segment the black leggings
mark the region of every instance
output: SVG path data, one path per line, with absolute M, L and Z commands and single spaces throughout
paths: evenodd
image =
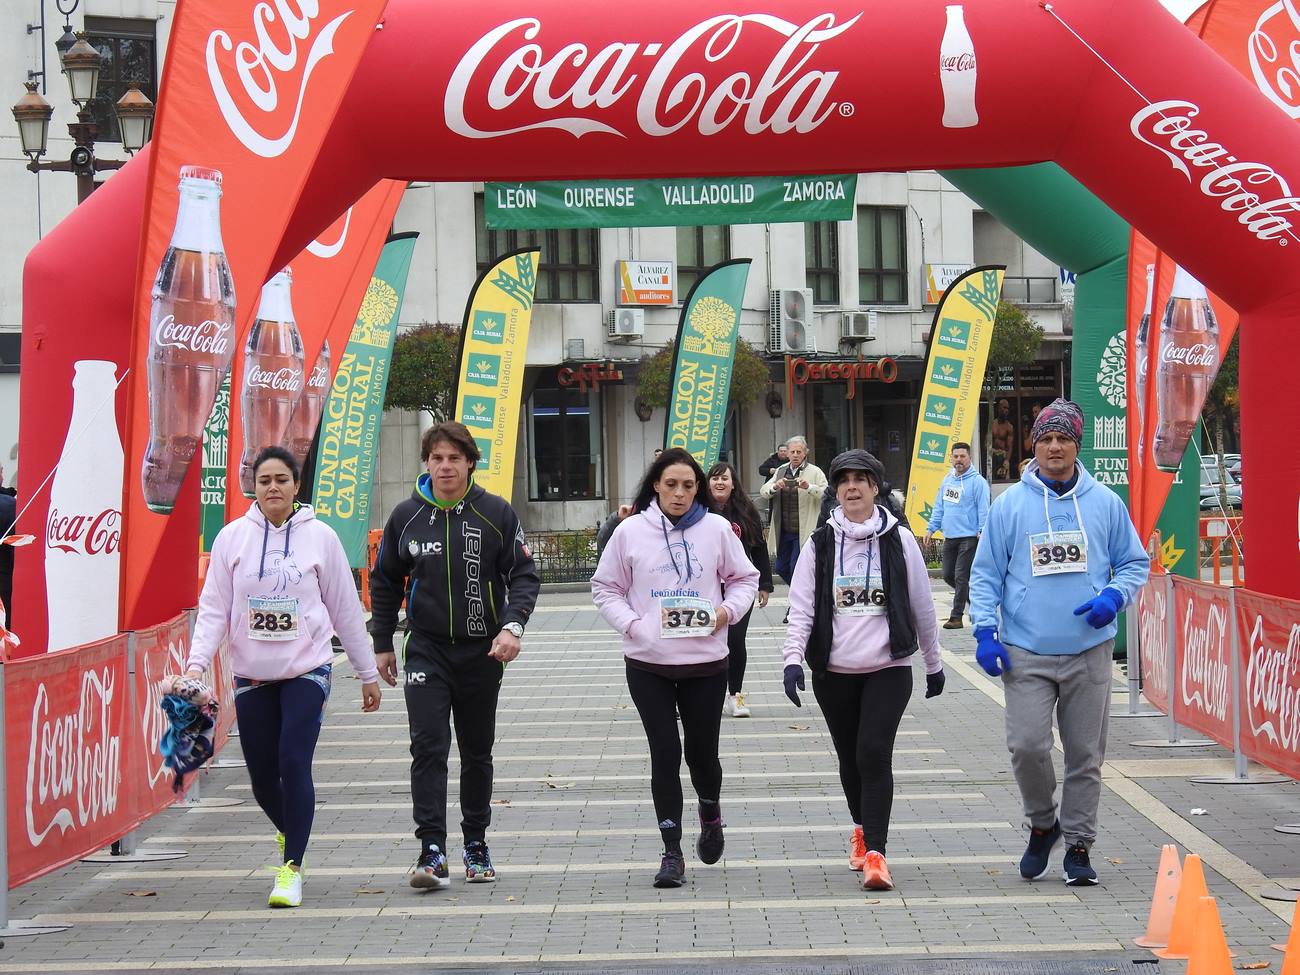
M 683 800 L 680 775 L 683 746 L 692 784 L 700 800 L 716 802 L 721 797 L 722 769 L 718 755 L 722 705 L 726 687 L 727 673 L 676 681 L 629 665 L 625 668 L 629 692 L 642 720 L 651 752 L 651 789 L 656 816 L 665 841 L 680 841 Z M 679 738 L 676 714 L 680 714 L 683 736 Z
M 239 737 L 255 800 L 275 826 L 285 837 L 285 860 L 301 867 L 314 819 L 315 803 L 312 763 L 327 695 L 322 684 L 329 686 L 329 667 L 324 667 L 304 677 L 253 684 L 237 679 L 235 706 L 240 733 Z
M 729 652 L 728 665 L 728 693 L 733 695 L 743 690 L 743 681 L 747 663 L 746 636 L 753 610 L 752 607 L 741 619 L 729 625 L 727 640 Z
M 839 762 L 839 774 L 853 822 L 862 826 L 866 849 L 885 854 L 893 796 L 892 757 L 897 730 L 912 691 L 912 671 L 910 666 L 892 666 L 867 674 L 813 673 L 813 691 L 826 719 Z

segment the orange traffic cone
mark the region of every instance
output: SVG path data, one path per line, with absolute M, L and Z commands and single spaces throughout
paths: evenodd
M 1165 959 L 1188 959 L 1194 943 L 1199 898 L 1208 896 L 1201 860 L 1197 854 L 1188 854 L 1183 863 L 1183 872 L 1176 901 L 1167 947 L 1152 950 L 1156 956 Z
M 1168 945 L 1182 874 L 1182 867 L 1179 861 L 1177 847 L 1171 843 L 1162 847 L 1152 902 L 1145 934 L 1133 940 L 1136 945 L 1148 948 L 1162 948 Z
M 1282 964 L 1281 975 L 1300 975 L 1300 900 L 1298 900 L 1296 906 L 1289 937 L 1284 949 L 1286 953 Z
M 1233 975 L 1231 957 L 1221 923 L 1216 901 L 1212 896 L 1198 898 L 1199 903 L 1193 949 L 1190 954 L 1186 975 Z

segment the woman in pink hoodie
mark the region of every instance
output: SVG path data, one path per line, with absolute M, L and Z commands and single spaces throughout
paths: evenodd
M 314 816 L 315 797 L 311 763 L 331 684 L 332 636 L 337 631 L 362 687 L 363 712 L 378 711 L 381 695 L 374 656 L 345 551 L 333 529 L 315 520 L 312 508 L 295 503 L 300 474 L 294 457 L 282 447 L 269 447 L 254 462 L 255 504 L 239 519 L 226 525 L 214 540 L 187 666 L 187 676 L 203 675 L 223 642 L 229 642 L 240 742 L 256 801 L 276 827 L 282 861 L 268 903 L 271 907 L 296 907 L 302 903 L 301 867 Z
M 747 614 L 756 597 L 759 575 L 727 520 L 707 509 L 708 496 L 703 469 L 687 451 L 674 447 L 657 456 L 644 477 L 633 504 L 633 512 L 619 525 L 604 550 L 592 582 L 593 597 L 604 619 L 622 635 L 628 688 L 643 723 L 651 753 L 651 792 L 665 850 L 653 886 L 674 889 L 684 883 L 685 863 L 681 848 L 683 799 L 679 773 L 684 746 L 676 727 L 680 714 L 686 760 L 699 802 L 700 833 L 696 852 L 703 863 L 714 864 L 722 857 L 724 841 L 720 802 L 722 771 L 718 753 L 722 703 L 727 691 L 728 663 L 727 626 Z
M 882 464 L 867 451 L 854 448 L 833 459 L 828 480 L 839 502 L 825 525 L 813 532 L 800 555 L 790 589 L 790 617 L 783 653 L 785 691 L 796 706 L 802 706 L 797 691 L 804 689 L 803 662 L 813 670 L 813 691 L 825 717 L 839 763 L 839 773 L 854 826 L 850 842 L 849 866 L 863 872 L 862 887 L 886 891 L 894 886 L 884 857 L 893 797 L 892 753 L 898 727 L 912 691 L 911 657 L 920 646 L 927 676 L 927 699 L 942 693 L 944 682 L 935 611 L 925 562 L 913 533 L 876 500 L 885 473 Z

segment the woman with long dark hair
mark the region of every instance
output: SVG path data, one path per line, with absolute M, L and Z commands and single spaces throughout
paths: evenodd
M 740 486 L 739 475 L 732 464 L 720 460 L 708 471 L 708 487 L 714 506 L 730 523 L 733 531 L 741 541 L 751 563 L 760 573 L 756 603 L 759 608 L 764 608 L 774 588 L 769 554 L 761 517 L 753 502 Z M 729 625 L 727 637 L 729 651 L 728 678 L 728 694 L 724 704 L 724 713 L 736 718 L 749 717 L 751 713 L 743 693 L 743 681 L 747 663 L 746 635 L 752 612 L 752 606 L 743 616 Z
M 674 889 L 684 883 L 685 862 L 681 847 L 683 804 L 680 768 L 683 751 L 697 797 L 701 830 L 695 849 L 702 863 L 714 864 L 723 856 L 724 840 L 720 801 L 722 771 L 718 753 L 722 703 L 727 687 L 727 625 L 747 613 L 754 600 L 759 577 L 729 522 L 709 509 L 704 472 L 688 451 L 671 447 L 657 457 L 646 472 L 633 503 L 633 512 L 619 525 L 604 550 L 592 582 L 594 600 L 605 620 L 622 634 L 628 689 L 643 723 L 651 754 L 651 793 L 665 851 L 653 886 Z M 676 725 L 680 714 L 682 735 Z

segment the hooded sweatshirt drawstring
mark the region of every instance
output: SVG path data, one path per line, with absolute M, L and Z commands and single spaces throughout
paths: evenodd
M 682 532 L 683 544 L 685 552 L 685 575 L 683 579 L 682 568 L 678 566 L 669 537 L 669 525 L 672 524 L 664 514 L 660 513 L 660 525 L 671 562 L 677 574 L 679 585 L 686 585 L 693 577 L 690 555 L 685 543 L 685 530 L 695 524 L 703 518 L 707 511 L 701 503 L 696 500 L 672 528 Z
M 1050 539 L 1055 542 L 1055 532 L 1051 520 L 1049 508 L 1049 496 L 1050 490 L 1047 485 L 1042 483 L 1042 492 L 1044 507 L 1044 515 L 1047 526 L 1047 531 Z M 1088 540 L 1078 499 L 1077 484 L 1075 488 L 1070 490 L 1070 496 L 1075 508 L 1076 518 L 1076 523 L 1086 545 Z
M 258 577 L 260 581 L 264 575 L 265 558 L 270 528 L 270 523 L 263 512 L 264 531 L 262 543 Z M 295 502 L 293 508 L 285 522 L 285 541 L 283 555 L 287 560 L 289 553 L 289 540 L 293 515 L 297 512 L 299 505 Z

